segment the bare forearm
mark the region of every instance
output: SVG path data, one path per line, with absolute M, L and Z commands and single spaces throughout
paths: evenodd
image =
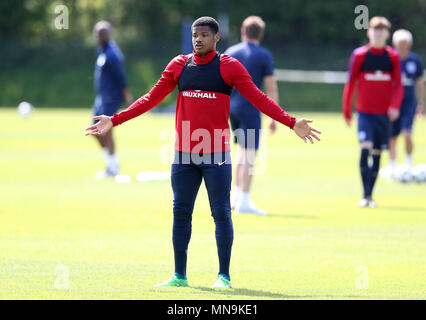
M 277 83 L 273 75 L 265 77 L 264 82 L 265 92 L 267 96 L 268 96 L 274 101 L 278 104 L 279 104 L 279 97 Z M 275 132 L 276 128 L 276 124 L 275 120 L 271 118 L 270 121 L 270 125 L 269 123 L 271 133 Z
M 424 104 L 425 92 L 425 87 L 424 83 L 423 78 L 419 78 L 416 82 L 416 89 L 418 105 L 421 106 L 425 105 Z
M 130 105 L 132 102 L 132 97 L 129 90 L 127 89 L 129 88 L 124 88 L 122 91 L 123 100 L 126 105 Z
M 267 96 L 268 96 L 278 104 L 279 104 L 279 98 L 278 87 L 276 82 L 274 78 L 272 81 L 265 81 L 265 92 Z
M 128 88 L 123 88 L 122 91 L 122 95 L 125 100 L 126 96 L 127 98 L 129 94 L 129 92 Z

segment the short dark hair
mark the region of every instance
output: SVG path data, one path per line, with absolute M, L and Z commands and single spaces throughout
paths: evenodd
M 217 34 L 219 31 L 219 25 L 217 21 L 213 18 L 211 17 L 205 16 L 199 18 L 194 21 L 191 27 L 191 31 L 194 27 L 201 26 L 207 26 L 211 29 L 214 34 Z

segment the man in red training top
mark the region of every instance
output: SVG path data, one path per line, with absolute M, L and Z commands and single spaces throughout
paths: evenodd
M 369 44 L 355 49 L 352 54 L 349 67 L 349 80 L 345 86 L 343 96 L 343 112 L 347 125 L 351 126 L 352 101 L 355 89 L 357 87 L 356 109 L 358 116 L 358 138 L 361 148 L 360 169 L 364 192 L 363 197 L 359 202 L 359 207 L 376 207 L 376 203 L 372 199 L 372 193 L 379 169 L 381 152 L 388 148 L 390 133 L 390 121 L 397 120 L 403 95 L 403 89 L 401 81 L 400 61 L 398 53 L 385 43 L 389 37 L 390 23 L 385 17 L 374 17 L 370 20 L 367 32 Z M 373 158 L 369 166 L 369 156 Z
M 247 71 L 238 60 L 216 52 L 216 44 L 219 40 L 219 27 L 217 21 L 210 17 L 201 17 L 192 24 L 192 38 L 194 50 L 192 54 L 176 56 L 167 66 L 158 82 L 149 93 L 141 97 L 125 110 L 111 117 L 105 116 L 93 117 L 100 122 L 87 128 L 87 135 L 99 135 L 109 131 L 113 127 L 133 118 L 153 108 L 178 86 L 179 92 L 177 100 L 175 157 L 171 172 L 171 181 L 174 195 L 173 208 L 173 242 L 175 266 L 175 273 L 171 278 L 156 286 L 188 286 L 186 274 L 187 250 L 191 234 L 191 223 L 194 204 L 202 179 L 204 179 L 216 228 L 215 232 L 219 262 L 219 273 L 213 288 L 227 289 L 231 287 L 229 269 L 233 236 L 233 226 L 231 217 L 230 196 L 232 173 L 230 158 L 230 131 L 228 121 L 230 109 L 230 96 L 232 88 L 236 87 L 254 106 L 277 121 L 289 127 L 306 142 L 313 142 L 313 138 L 319 140 L 316 133 L 321 133 L 307 124 L 312 120 L 303 119 L 297 120 L 285 112 L 272 100 L 256 87 Z

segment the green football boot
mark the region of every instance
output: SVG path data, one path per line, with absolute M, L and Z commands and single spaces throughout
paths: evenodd
M 231 285 L 230 278 L 224 274 L 219 274 L 216 281 L 213 285 L 212 288 L 217 289 L 227 289 L 231 288 Z
M 155 287 L 188 287 L 188 281 L 185 276 L 185 278 L 183 278 L 175 273 L 171 278 L 161 283 L 155 285 Z

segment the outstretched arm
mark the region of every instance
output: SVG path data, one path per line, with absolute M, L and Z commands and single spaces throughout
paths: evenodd
M 134 118 L 144 113 L 158 105 L 167 95 L 173 91 L 177 84 L 177 80 L 182 70 L 186 60 L 186 57 L 181 55 L 172 60 L 163 72 L 161 77 L 153 88 L 146 94 L 134 102 L 126 109 L 119 113 L 115 113 L 112 117 L 104 116 L 104 115 L 92 118 L 100 121 L 86 129 L 86 135 L 102 135 L 109 131 L 112 127 Z
M 313 132 L 320 133 L 320 131 L 313 128 L 307 124 L 313 121 L 305 119 L 296 120 L 296 118 L 291 116 L 286 112 L 275 102 L 261 91 L 253 82 L 249 74 L 242 64 L 238 60 L 224 55 L 221 60 L 221 73 L 222 77 L 230 86 L 234 87 L 253 105 L 258 109 L 273 119 L 285 125 L 294 130 L 296 134 L 306 142 L 308 138 L 313 143 L 313 138 L 319 141 L 319 137 Z

